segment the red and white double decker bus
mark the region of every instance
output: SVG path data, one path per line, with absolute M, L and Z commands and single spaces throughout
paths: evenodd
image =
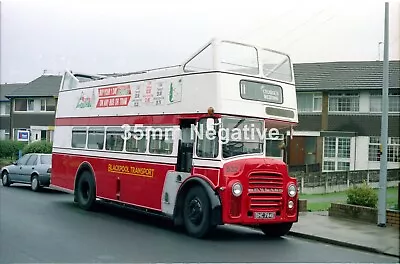
M 203 237 L 219 225 L 234 224 L 260 228 L 267 235 L 284 236 L 298 219 L 298 199 L 296 179 L 289 176 L 287 166 L 282 160 L 266 157 L 265 135 L 271 135 L 271 129 L 277 129 L 282 132 L 296 125 L 298 121 L 296 96 L 293 67 L 289 56 L 280 52 L 252 45 L 213 39 L 182 65 L 121 75 L 110 76 L 77 74 L 66 70 L 60 87 L 54 134 L 51 183 L 53 187 L 74 193 L 74 199 L 84 210 L 91 210 L 98 200 L 114 203 L 172 219 L 176 225 L 183 225 L 190 236 Z M 224 140 L 221 131 L 239 129 L 241 136 Z M 246 137 L 244 131 L 248 128 L 253 135 Z

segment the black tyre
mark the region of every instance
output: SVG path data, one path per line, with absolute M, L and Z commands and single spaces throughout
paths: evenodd
M 1 177 L 2 175 L 2 185 L 6 187 L 8 187 L 12 184 L 11 183 L 8 172 L 7 171 L 3 171 Z
M 85 210 L 93 210 L 95 205 L 96 197 L 96 188 L 93 175 L 88 171 L 84 171 L 80 176 L 80 177 L 77 183 L 77 187 L 75 191 L 75 196 L 76 200 L 78 203 L 79 207 Z
M 293 224 L 294 223 L 280 223 L 282 224 L 278 224 L 260 225 L 260 227 L 261 231 L 266 235 L 272 237 L 279 237 L 284 236 L 289 233 L 290 230 Z
M 33 175 L 31 178 L 31 190 L 35 192 L 38 192 L 41 188 L 39 180 L 39 177 L 37 175 Z
M 211 208 L 209 199 L 206 193 L 202 187 L 197 186 L 190 189 L 187 194 L 184 201 L 183 213 L 183 217 L 184 225 L 186 230 L 189 235 L 198 238 L 202 238 L 207 236 L 215 227 L 211 225 L 211 220 L 210 222 L 211 214 Z

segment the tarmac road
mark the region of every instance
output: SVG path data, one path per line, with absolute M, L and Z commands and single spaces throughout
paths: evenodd
M 140 215 L 124 209 L 103 205 L 95 212 L 87 212 L 80 209 L 73 203 L 72 195 L 62 193 L 47 189 L 39 193 L 31 192 L 29 187 L 13 185 L 12 187 L 0 187 L 0 263 L 34 263 L 42 262 L 75 263 L 159 262 L 301 262 L 353 262 L 396 263 L 398 259 L 290 237 L 275 239 L 268 239 L 260 232 L 244 228 L 227 226 L 219 228 L 213 236 L 207 240 L 200 240 L 188 237 L 184 232 L 175 228 L 164 220 Z

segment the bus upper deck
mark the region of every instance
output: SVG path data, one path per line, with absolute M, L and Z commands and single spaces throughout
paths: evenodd
M 67 71 L 64 75 L 60 89 L 60 99 L 56 119 L 77 117 L 94 116 L 162 115 L 180 113 L 192 114 L 205 113 L 208 107 L 213 107 L 216 113 L 243 116 L 255 117 L 269 120 L 271 127 L 294 125 L 298 123 L 296 96 L 292 63 L 289 56 L 280 52 L 236 42 L 213 39 L 181 65 L 118 75 L 96 75 L 78 74 Z

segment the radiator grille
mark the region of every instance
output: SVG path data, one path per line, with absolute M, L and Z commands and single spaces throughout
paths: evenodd
M 284 188 L 283 183 L 283 179 L 282 175 L 277 173 L 263 172 L 259 172 L 255 173 L 251 173 L 249 176 L 249 191 L 248 195 L 250 200 L 250 210 L 271 210 L 280 209 L 282 206 L 282 197 Z

